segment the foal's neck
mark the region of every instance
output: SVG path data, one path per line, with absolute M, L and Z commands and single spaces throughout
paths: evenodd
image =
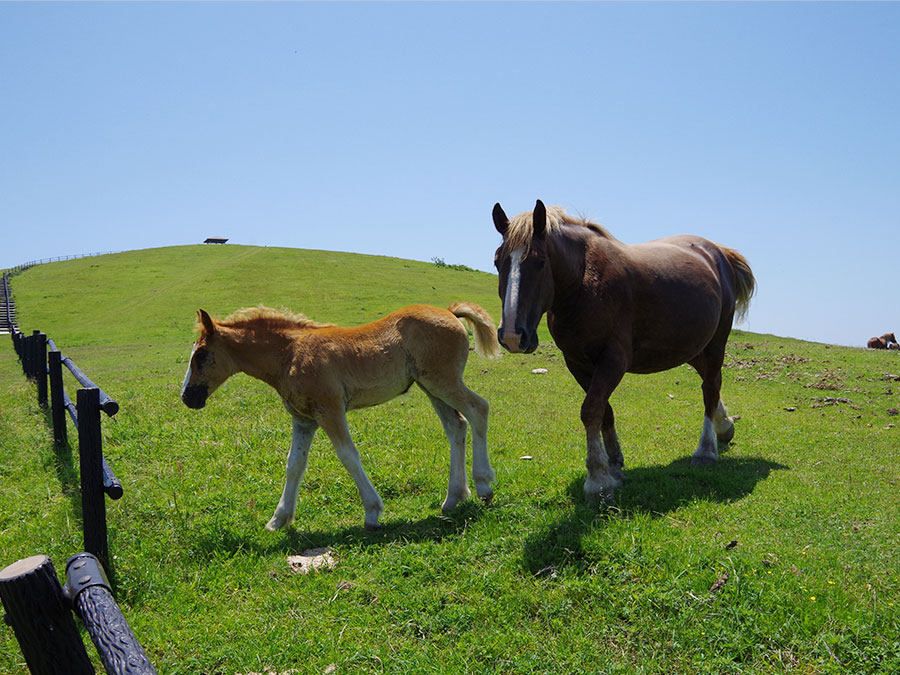
M 277 389 L 278 383 L 282 378 L 286 355 L 293 341 L 290 336 L 277 330 L 265 329 L 251 325 L 233 328 L 229 331 L 230 345 L 230 354 L 237 370 L 269 384 Z

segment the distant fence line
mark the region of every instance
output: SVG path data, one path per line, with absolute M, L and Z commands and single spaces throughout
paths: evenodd
M 0 570 L 0 599 L 6 612 L 6 622 L 13 629 L 30 671 L 36 675 L 87 675 L 95 672 L 71 616 L 73 612 L 84 622 L 108 675 L 157 675 L 155 670 L 115 601 L 106 573 L 109 563 L 105 495 L 118 500 L 124 492 L 102 453 L 101 411 L 112 417 L 119 411 L 118 403 L 95 384 L 67 357 L 63 356 L 54 341 L 38 330 L 26 336 L 11 322 L 10 333 L 25 376 L 36 383 L 39 406 L 50 409 L 55 446 L 68 445 L 66 411 L 77 429 L 84 542 L 85 552 L 71 557 L 66 566 L 67 584 L 61 587 L 51 560 L 42 554 L 22 559 Z M 64 389 L 63 365 L 81 385 L 74 404 Z M 7 275 L 3 274 L 5 313 L 10 318 L 12 304 Z
M 117 253 L 117 251 L 100 251 L 102 252 L 89 253 L 54 257 L 29 261 L 3 271 L 12 275 L 38 265 L 47 263 L 64 261 Z

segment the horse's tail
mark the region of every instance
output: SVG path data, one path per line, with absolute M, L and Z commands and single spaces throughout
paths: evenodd
M 495 326 L 489 314 L 482 308 L 476 304 L 467 302 L 458 302 L 451 305 L 448 310 L 468 325 L 473 333 L 475 341 L 475 349 L 478 354 L 489 359 L 497 358 L 501 355 L 501 351 Z
M 720 248 L 731 266 L 735 276 L 735 320 L 739 323 L 745 319 L 749 309 L 750 301 L 756 289 L 756 281 L 749 264 L 745 257 L 735 250 L 720 245 Z

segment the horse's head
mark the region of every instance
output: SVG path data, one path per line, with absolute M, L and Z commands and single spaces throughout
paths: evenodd
M 532 353 L 538 346 L 537 328 L 542 316 L 550 307 L 553 297 L 553 278 L 547 256 L 547 216 L 544 204 L 538 199 L 530 219 L 526 213 L 516 217 L 512 225 L 498 202 L 492 213 L 495 227 L 503 237 L 503 242 L 495 253 L 495 265 L 499 274 L 499 293 L 502 303 L 502 319 L 498 331 L 498 338 L 502 346 L 512 352 Z
M 210 394 L 235 372 L 233 363 L 216 324 L 205 311 L 199 309 L 198 314 L 201 333 L 195 342 L 181 392 L 181 399 L 186 406 L 195 409 L 200 409 L 204 407 Z

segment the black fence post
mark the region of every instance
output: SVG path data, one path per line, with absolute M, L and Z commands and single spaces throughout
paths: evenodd
M 64 395 L 61 354 L 58 350 L 51 350 L 48 354 L 48 373 L 50 388 L 50 399 L 54 441 L 58 446 L 64 446 L 67 442 L 66 410 L 64 404 Z
M 103 568 L 95 557 L 86 552 L 71 557 L 67 564 L 65 594 L 71 601 L 75 612 L 83 622 L 95 646 L 105 669 L 109 675 L 156 675 L 156 671 L 124 617 L 113 596 Z
M 83 388 L 77 390 L 76 405 L 77 405 L 82 511 L 85 550 L 97 556 L 105 567 L 108 563 L 108 548 L 105 495 L 103 490 L 102 447 L 100 420 L 99 388 Z
M 96 673 L 87 654 L 51 561 L 47 556 L 39 555 L 14 562 L 0 572 L 0 597 L 7 616 L 8 623 L 12 626 L 28 667 L 32 675 L 86 675 Z
M 33 357 L 32 353 L 33 341 L 32 336 L 27 336 L 23 335 L 22 344 L 22 364 L 23 372 L 27 379 L 32 379 L 32 365 Z
M 36 340 L 37 344 L 35 349 L 36 353 L 35 374 L 37 379 L 38 399 L 39 405 L 45 409 L 48 405 L 48 381 L 47 358 L 47 336 L 43 333 L 38 333 Z

